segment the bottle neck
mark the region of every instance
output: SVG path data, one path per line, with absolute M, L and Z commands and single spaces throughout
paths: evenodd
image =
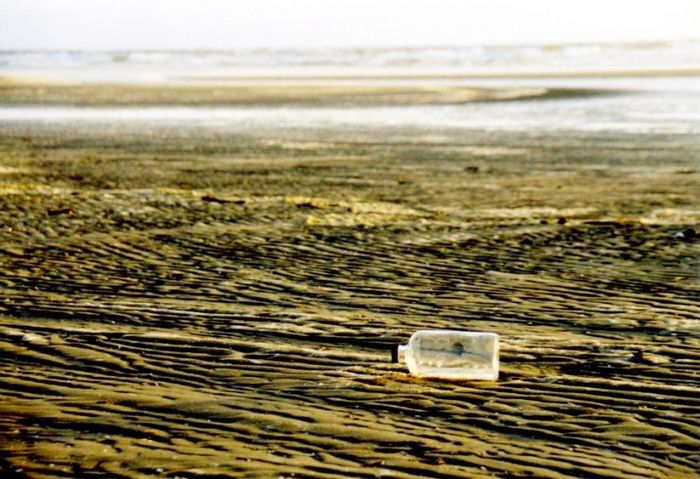
M 405 362 L 405 357 L 408 350 L 408 345 L 393 345 L 391 352 L 391 363 Z
M 405 362 L 405 357 L 408 350 L 408 345 L 398 345 L 397 350 L 397 362 Z

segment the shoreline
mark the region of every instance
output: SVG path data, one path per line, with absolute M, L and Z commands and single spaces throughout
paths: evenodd
M 315 67 L 304 68 L 294 67 L 268 68 L 215 68 L 208 70 L 194 68 L 172 69 L 157 69 L 147 66 L 140 68 L 102 68 L 4 69 L 0 68 L 0 79 L 25 79 L 48 83 L 105 83 L 105 78 L 120 84 L 183 84 L 196 83 L 217 86 L 229 84 L 233 82 L 260 81 L 267 82 L 308 81 L 358 81 L 363 82 L 437 80 L 550 79 L 648 77 L 675 77 L 700 76 L 700 65 L 674 65 L 666 66 L 637 68 L 631 67 L 619 67 L 576 69 L 557 68 L 517 69 L 478 69 L 468 70 L 449 68 L 421 69 L 401 68 L 351 68 L 347 69 Z M 212 70 L 216 73 L 205 73 Z
M 456 72 L 419 73 L 406 71 L 397 73 L 389 73 L 381 72 L 374 74 L 336 74 L 332 73 L 312 75 L 297 74 L 293 75 L 278 74 L 252 75 L 248 74 L 224 76 L 179 76 L 174 79 L 197 81 L 230 81 L 271 80 L 284 81 L 299 80 L 368 81 L 374 80 L 379 81 L 389 80 L 393 81 L 430 80 L 467 80 L 548 79 L 606 78 L 645 77 L 675 77 L 700 76 L 700 67 L 683 67 L 662 68 L 585 70 L 528 70 Z

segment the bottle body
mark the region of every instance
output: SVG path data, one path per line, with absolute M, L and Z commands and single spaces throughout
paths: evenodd
M 411 373 L 417 376 L 424 377 L 447 379 L 497 380 L 499 372 L 499 336 L 494 333 L 471 332 L 448 330 L 425 330 L 414 333 L 406 346 L 399 346 L 399 357 L 403 357 Z

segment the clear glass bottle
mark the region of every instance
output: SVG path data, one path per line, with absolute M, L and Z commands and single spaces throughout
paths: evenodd
M 412 335 L 407 345 L 399 345 L 393 358 L 396 363 L 400 360 L 405 361 L 411 373 L 417 376 L 423 377 L 447 379 L 488 380 L 497 380 L 499 373 L 499 336 L 495 333 L 457 331 L 453 330 L 424 330 L 416 332 Z

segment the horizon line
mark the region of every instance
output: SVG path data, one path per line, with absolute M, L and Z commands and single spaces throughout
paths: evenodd
M 98 48 L 69 46 L 63 47 L 6 47 L 0 46 L 0 52 L 4 53 L 9 52 L 120 52 L 131 51 L 154 52 L 209 52 L 254 51 L 262 50 L 273 51 L 298 50 L 405 50 L 438 49 L 481 48 L 539 48 L 589 46 L 626 46 L 667 45 L 690 42 L 700 42 L 700 36 L 695 37 L 643 39 L 609 40 L 592 40 L 553 42 L 493 43 L 437 44 L 413 44 L 393 45 L 385 44 L 361 45 L 313 46 L 309 45 L 289 46 L 242 46 L 220 47 L 202 46 L 198 47 L 190 46 L 176 47 L 155 46 L 133 47 L 102 47 Z

